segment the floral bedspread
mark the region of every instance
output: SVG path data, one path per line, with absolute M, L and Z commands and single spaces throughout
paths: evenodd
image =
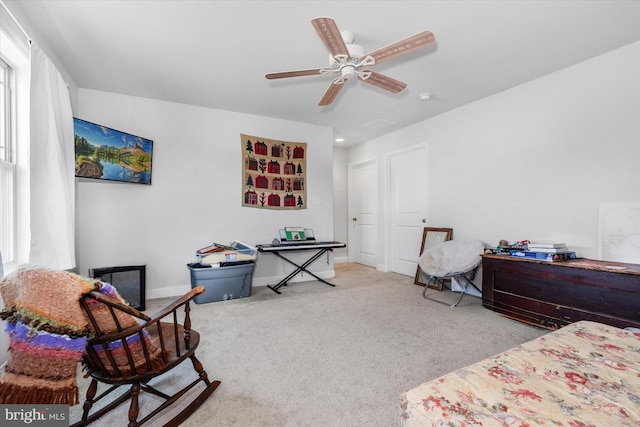
M 476 426 L 524 427 L 529 426 L 604 427 L 640 426 L 640 333 L 588 321 L 580 321 L 497 355 L 423 384 L 401 395 L 401 422 L 404 427 L 429 426 L 469 427 Z

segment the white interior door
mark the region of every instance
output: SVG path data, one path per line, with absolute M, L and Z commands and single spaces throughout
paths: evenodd
M 391 271 L 411 276 L 416 274 L 423 230 L 426 225 L 426 175 L 426 146 L 421 146 L 389 155 L 389 195 L 390 199 L 389 206 L 390 213 L 389 217 L 390 266 Z
M 351 165 L 349 169 L 350 217 L 349 241 L 350 257 L 354 262 L 376 267 L 377 261 L 376 250 L 378 227 L 378 165 L 376 160 L 359 164 Z

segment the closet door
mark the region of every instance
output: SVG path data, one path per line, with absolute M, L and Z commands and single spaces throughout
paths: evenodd
M 350 205 L 349 214 L 350 218 L 349 237 L 349 260 L 377 268 L 377 256 L 376 252 L 377 236 L 379 232 L 378 221 L 378 207 L 379 203 L 378 190 L 378 164 L 376 160 L 355 164 L 349 166 L 349 183 Z
M 387 165 L 389 170 L 389 199 L 388 206 L 389 216 L 388 236 L 387 240 L 390 244 L 389 262 L 391 271 L 407 275 L 414 276 L 416 272 L 422 237 L 423 229 L 427 225 L 426 214 L 427 201 L 426 192 L 427 187 L 426 178 L 426 163 L 427 157 L 426 146 L 423 145 L 389 154 Z

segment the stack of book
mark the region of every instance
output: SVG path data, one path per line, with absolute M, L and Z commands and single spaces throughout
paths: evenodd
M 511 251 L 512 256 L 535 259 L 547 261 L 560 261 L 570 259 L 575 259 L 576 255 L 574 251 L 570 251 L 565 243 L 529 243 L 527 250 L 521 250 Z

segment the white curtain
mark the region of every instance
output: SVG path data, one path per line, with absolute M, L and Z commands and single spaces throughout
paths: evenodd
M 73 116 L 68 88 L 56 67 L 34 42 L 31 46 L 30 145 L 30 213 L 31 235 L 29 262 L 54 269 L 72 269 L 76 267 L 75 256 L 74 218 L 75 208 L 75 172 Z

